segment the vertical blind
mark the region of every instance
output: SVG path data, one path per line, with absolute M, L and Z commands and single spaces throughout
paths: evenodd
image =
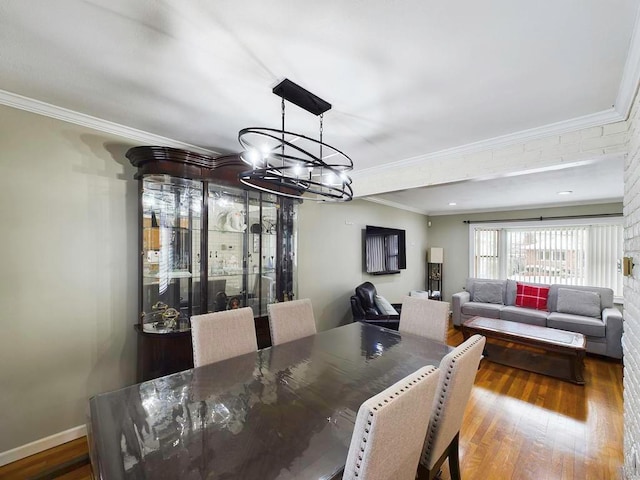
M 617 296 L 622 296 L 622 276 L 619 270 L 619 261 L 623 254 L 623 224 L 602 224 L 596 225 L 556 226 L 548 227 L 514 227 L 474 228 L 473 237 L 473 275 L 482 278 L 505 278 L 536 283 L 598 286 L 612 288 Z

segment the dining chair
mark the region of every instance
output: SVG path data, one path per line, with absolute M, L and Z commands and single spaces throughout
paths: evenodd
M 403 300 L 399 324 L 399 331 L 402 333 L 408 333 L 421 336 L 441 342 L 446 343 L 449 318 L 449 303 L 425 298 L 405 296 Z
M 308 299 L 301 299 L 285 302 L 273 303 L 267 305 L 271 338 L 272 345 L 276 345 L 312 335 L 317 333 L 315 321 L 311 301 Z
M 439 376 L 437 367 L 427 366 L 421 368 L 363 403 L 358 411 L 345 466 L 343 480 L 414 480 L 427 430 L 431 408 L 436 392 Z
M 191 316 L 191 328 L 193 348 L 194 366 L 198 367 L 248 353 L 257 351 L 257 340 L 253 312 L 250 307 Z
M 459 451 L 459 434 L 464 414 L 482 355 L 486 339 L 480 335 L 474 335 L 457 347 L 440 361 L 440 375 L 437 393 L 434 401 L 428 428 L 418 469 L 418 478 L 430 480 L 436 478 L 443 462 L 448 458 L 451 480 L 460 480 Z

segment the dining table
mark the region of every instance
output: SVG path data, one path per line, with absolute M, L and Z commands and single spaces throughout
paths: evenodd
M 147 381 L 115 391 L 95 395 L 89 402 L 87 426 L 92 468 L 96 479 L 178 479 L 187 480 L 220 479 L 264 480 L 277 479 L 339 479 L 344 468 L 358 409 L 363 402 L 425 365 L 437 365 L 452 348 L 440 342 L 360 322 L 355 322 L 313 335 L 218 362 Z

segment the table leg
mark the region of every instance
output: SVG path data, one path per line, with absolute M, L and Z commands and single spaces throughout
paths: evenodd
M 583 375 L 584 365 L 585 351 L 578 351 L 572 359 L 572 365 L 571 369 L 573 378 L 576 383 L 583 385 L 585 384 L 584 376 Z
M 462 329 L 463 339 L 466 341 L 471 336 L 469 330 L 463 325 L 462 324 Z

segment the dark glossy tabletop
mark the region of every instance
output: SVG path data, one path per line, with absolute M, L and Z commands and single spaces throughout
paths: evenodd
M 224 361 L 152 380 L 117 391 L 94 396 L 90 401 L 88 425 L 94 471 L 98 478 L 109 479 L 262 479 L 329 479 L 344 467 L 357 411 L 362 402 L 424 365 L 437 365 L 450 348 L 440 343 L 362 323 L 354 323 L 309 337 Z

